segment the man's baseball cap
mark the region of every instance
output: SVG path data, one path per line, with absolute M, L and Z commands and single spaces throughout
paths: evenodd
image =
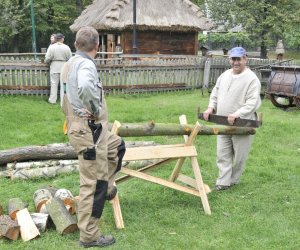
M 57 33 L 56 35 L 56 39 L 59 39 L 57 40 L 62 39 L 65 37 L 62 33 L 61 33 Z
M 230 58 L 237 57 L 242 57 L 247 55 L 247 54 L 246 50 L 242 47 L 235 47 L 231 49 L 229 55 Z

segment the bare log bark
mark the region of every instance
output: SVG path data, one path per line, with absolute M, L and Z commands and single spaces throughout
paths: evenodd
M 8 213 L 10 217 L 14 220 L 16 219 L 16 213 L 21 210 L 28 207 L 28 204 L 26 204 L 19 198 L 11 198 L 10 200 L 9 198 L 8 205 Z
M 14 171 L 10 173 L 9 174 L 11 179 L 30 179 L 40 177 L 54 177 L 60 174 L 65 173 L 78 172 L 78 163 L 76 163 L 76 164 L 64 166 L 60 166 L 50 167 L 39 168 L 23 169 Z
M 50 144 L 43 146 L 29 146 L 16 148 L 5 150 L 0 151 L 0 165 L 11 163 L 8 168 L 15 168 L 15 162 L 33 161 L 38 160 L 38 161 L 43 160 L 53 160 L 57 159 L 62 160 L 67 159 L 65 160 L 77 159 L 77 155 L 72 146 L 68 143 L 56 143 L 54 144 Z M 156 145 L 156 143 L 152 141 L 142 142 L 144 141 L 138 142 L 129 142 L 131 141 L 125 143 L 127 148 L 131 147 Z M 7 172 L 4 173 L 0 172 L 0 176 L 7 176 Z
M 118 134 L 123 137 L 129 137 L 162 136 L 189 135 L 193 129 L 195 125 L 188 124 L 184 125 L 176 124 L 164 124 L 158 123 L 150 122 L 146 124 L 139 124 L 129 123 L 127 124 L 123 123 L 119 129 Z M 216 135 L 220 134 L 231 135 L 236 135 L 255 134 L 256 130 L 254 128 L 242 127 L 227 126 L 219 125 L 201 125 L 201 128 L 197 135 Z
M 0 218 L 0 235 L 4 236 L 9 239 L 12 240 L 17 240 L 19 236 L 20 231 L 20 227 L 17 222 L 17 221 L 11 219 L 10 216 L 6 215 L 1 215 Z
M 77 230 L 78 229 L 77 224 L 75 218 L 71 216 L 69 212 L 66 208 L 62 200 L 58 198 L 55 197 L 51 199 L 46 203 L 47 210 L 56 227 L 56 229 L 60 234 L 64 234 L 71 233 Z
M 23 241 L 28 241 L 35 238 L 40 235 L 40 233 L 34 222 L 31 217 L 27 208 L 24 208 L 16 213 L 18 224 L 20 225 L 20 229 L 21 235 Z
M 48 222 L 49 215 L 44 213 L 35 213 L 31 214 L 31 217 L 34 223 L 38 229 L 40 233 L 45 232 Z

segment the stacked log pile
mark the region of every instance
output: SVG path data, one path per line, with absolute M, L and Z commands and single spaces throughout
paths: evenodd
M 72 233 L 78 229 L 77 225 L 76 208 L 76 199 L 68 189 L 58 189 L 51 186 L 47 186 L 36 190 L 33 196 L 33 201 L 37 212 L 30 214 L 28 210 L 28 205 L 18 198 L 13 198 L 9 199 L 7 209 L 7 214 L 3 214 L 3 208 L 0 204 L 0 235 L 10 240 L 17 240 L 21 234 L 22 241 L 28 241 L 35 238 L 45 231 L 49 224 L 48 223 L 50 217 L 56 229 L 59 234 L 65 234 Z

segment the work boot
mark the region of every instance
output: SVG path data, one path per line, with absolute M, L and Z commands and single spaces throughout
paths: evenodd
M 117 189 L 115 185 L 112 190 L 108 195 L 107 193 L 106 200 L 108 200 L 109 201 L 113 199 L 113 197 L 114 199 L 117 193 Z
M 116 240 L 115 239 L 112 235 L 102 235 L 95 241 L 89 242 L 85 242 L 79 241 L 79 245 L 85 248 L 96 247 L 103 247 L 114 244 Z

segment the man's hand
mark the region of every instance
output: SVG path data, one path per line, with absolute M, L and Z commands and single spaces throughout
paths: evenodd
M 208 109 L 204 111 L 203 113 L 203 117 L 206 121 L 207 120 L 209 119 L 209 115 L 213 113 L 214 109 L 209 107 L 210 108 L 206 108 Z
M 231 125 L 233 125 L 235 121 L 236 118 L 238 118 L 238 116 L 234 114 L 230 114 L 229 116 L 228 114 L 228 123 Z
M 95 118 L 93 114 L 88 110 L 86 108 L 82 108 L 81 111 L 86 114 L 83 116 L 89 119 L 94 120 L 95 120 Z

